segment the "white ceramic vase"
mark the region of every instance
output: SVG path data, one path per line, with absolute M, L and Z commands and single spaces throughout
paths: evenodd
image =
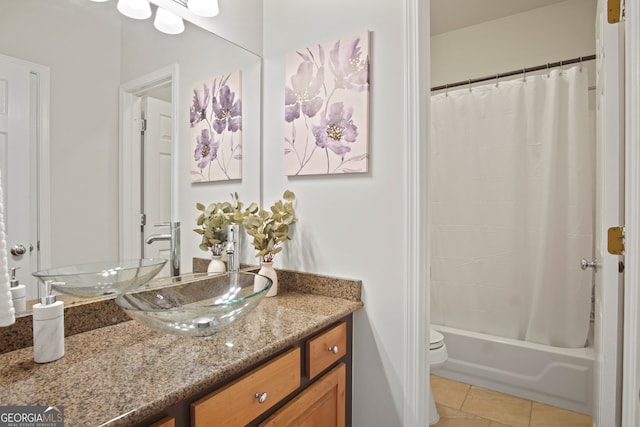
M 262 261 L 260 271 L 259 269 L 258 274 L 265 276 L 270 278 L 273 282 L 271 287 L 265 296 L 268 297 L 276 296 L 278 292 L 278 279 L 276 270 L 273 267 L 272 262 Z M 260 290 L 254 287 L 254 291 Z
M 223 273 L 227 271 L 225 263 L 222 261 L 222 257 L 219 255 L 212 255 L 212 258 L 208 266 L 207 271 L 207 272 L 212 273 Z

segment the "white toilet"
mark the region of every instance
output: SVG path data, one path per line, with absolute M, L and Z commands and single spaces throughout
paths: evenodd
M 444 340 L 444 336 L 439 332 L 430 327 L 430 334 L 429 339 L 430 343 L 429 352 L 429 360 L 430 370 L 436 369 L 444 364 L 448 357 L 447 349 Z M 430 425 L 436 424 L 439 420 L 439 415 L 437 411 L 431 387 L 429 388 L 429 401 L 430 407 L 429 411 L 430 417 Z

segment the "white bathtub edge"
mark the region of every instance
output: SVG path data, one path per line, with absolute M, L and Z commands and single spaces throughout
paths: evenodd
M 592 415 L 593 361 L 594 353 L 593 348 L 562 349 L 475 333 L 437 325 L 430 326 L 442 333 L 449 353 L 449 359 L 441 368 L 432 370 L 434 374 L 458 381 L 585 414 Z M 521 360 L 523 353 L 531 352 L 531 360 L 524 363 L 529 372 L 517 372 L 513 366 L 506 369 L 499 363 L 495 366 L 482 365 L 476 361 L 480 359 L 495 361 L 509 356 L 509 352 L 515 352 Z M 475 354 L 477 359 L 473 360 Z

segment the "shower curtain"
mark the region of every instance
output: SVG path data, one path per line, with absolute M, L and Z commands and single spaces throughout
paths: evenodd
M 548 73 L 435 95 L 431 99 L 432 160 L 431 164 L 432 290 L 432 323 L 560 347 L 583 347 L 588 334 L 593 272 L 580 270 L 580 258 L 592 259 L 593 247 L 594 139 L 589 120 L 587 72 L 578 67 L 565 70 L 557 69 Z

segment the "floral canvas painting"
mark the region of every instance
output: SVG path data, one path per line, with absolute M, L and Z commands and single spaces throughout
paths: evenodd
M 240 179 L 242 175 L 242 113 L 241 90 L 241 71 L 236 71 L 231 73 L 195 83 L 192 89 L 192 102 L 190 110 L 191 141 L 192 151 L 191 172 L 192 182 L 204 182 Z
M 369 93 L 369 31 L 331 42 L 296 51 L 286 56 L 284 166 L 286 175 L 360 173 L 368 171 L 368 115 Z

